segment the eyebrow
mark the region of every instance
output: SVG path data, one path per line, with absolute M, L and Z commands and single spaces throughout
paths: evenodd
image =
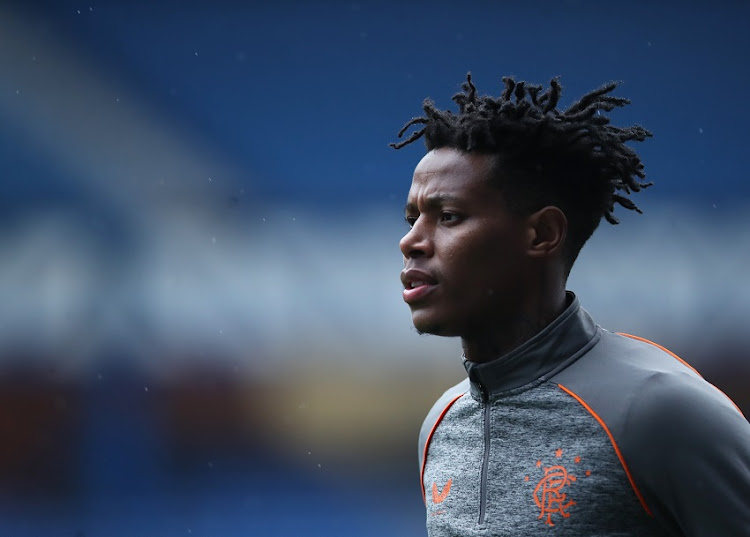
M 426 197 L 425 204 L 428 208 L 439 208 L 446 204 L 457 203 L 461 202 L 459 197 L 447 194 L 434 194 Z M 404 211 L 407 212 L 417 212 L 418 210 L 416 203 L 410 201 L 405 204 Z

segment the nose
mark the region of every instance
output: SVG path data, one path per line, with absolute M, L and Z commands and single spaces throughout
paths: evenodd
M 407 233 L 403 236 L 399 243 L 400 249 L 405 259 L 427 256 L 431 256 L 433 252 L 433 244 L 427 226 L 420 222 L 419 217 Z

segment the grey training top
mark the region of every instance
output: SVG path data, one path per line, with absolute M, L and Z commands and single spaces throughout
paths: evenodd
M 571 293 L 569 306 L 562 315 L 536 336 L 502 358 L 481 365 L 465 361 L 468 378 L 445 393 L 431 409 L 422 427 L 419 440 L 420 466 L 429 537 L 508 536 L 683 536 L 720 537 L 750 536 L 750 425 L 731 401 L 673 353 L 641 338 L 611 333 L 597 326 Z

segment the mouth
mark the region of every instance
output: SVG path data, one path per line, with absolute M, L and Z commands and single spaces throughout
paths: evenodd
M 422 299 L 434 290 L 438 283 L 432 276 L 424 272 L 413 269 L 402 272 L 401 279 L 404 286 L 403 299 L 407 304 L 412 304 Z
M 403 294 L 402 292 L 403 300 L 408 304 L 412 304 L 422 299 L 432 291 L 437 285 L 420 282 L 415 282 L 415 287 L 404 289 Z

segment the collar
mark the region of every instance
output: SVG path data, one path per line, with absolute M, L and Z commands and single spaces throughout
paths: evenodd
M 496 394 L 524 386 L 538 380 L 545 380 L 580 356 L 596 343 L 600 335 L 598 328 L 589 314 L 581 307 L 578 298 L 568 290 L 567 294 L 570 304 L 563 313 L 536 335 L 512 351 L 490 362 L 479 364 L 471 362 L 464 357 L 463 361 L 470 380 L 472 397 L 483 400 Z

